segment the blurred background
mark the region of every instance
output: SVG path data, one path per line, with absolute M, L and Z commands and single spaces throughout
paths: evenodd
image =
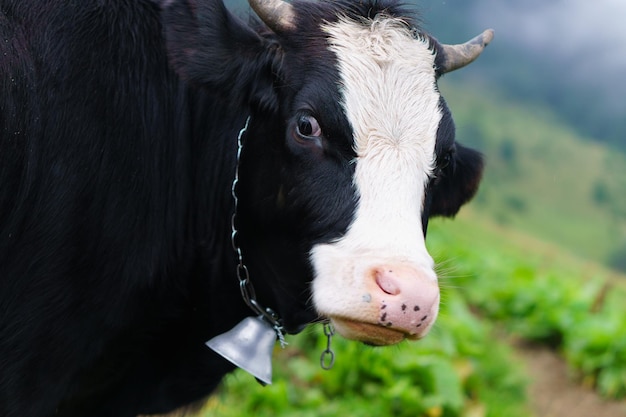
M 413 416 L 446 417 L 585 416 L 626 417 L 626 154 L 626 24 L 626 2 L 619 0 L 528 0 L 521 2 L 498 0 L 422 0 L 418 2 L 424 28 L 443 43 L 462 43 L 487 28 L 495 28 L 496 38 L 475 64 L 445 76 L 439 83 L 457 124 L 457 139 L 484 152 L 488 167 L 478 196 L 455 220 L 435 220 L 429 229 L 428 247 L 438 262 L 443 296 L 441 317 L 430 335 L 420 342 L 375 349 L 334 337 L 333 344 L 337 359 L 333 370 L 322 371 L 318 358 L 327 344 L 320 326 L 312 326 L 302 334 L 288 339 L 289 347 L 275 352 L 274 385 L 262 388 L 252 377 L 240 371 L 227 377 L 223 387 L 209 402 L 199 416 Z M 240 1 L 227 0 L 227 5 L 244 10 Z
M 617 270 L 626 271 L 626 181 L 624 157 L 626 150 L 626 27 L 618 21 L 626 17 L 626 3 L 618 0 L 601 0 L 594 2 L 579 0 L 530 0 L 523 2 L 488 0 L 470 1 L 422 1 L 426 27 L 442 41 L 452 43 L 488 27 L 496 29 L 496 39 L 479 61 L 463 70 L 451 74 L 442 82 L 459 128 L 459 138 L 484 150 L 490 162 L 485 186 L 475 207 L 499 222 L 557 244 L 581 258 L 596 261 Z

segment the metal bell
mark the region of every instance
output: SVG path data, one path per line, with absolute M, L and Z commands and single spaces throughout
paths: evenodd
M 251 374 L 264 384 L 272 384 L 272 355 L 277 336 L 276 330 L 265 320 L 260 316 L 246 318 L 228 332 L 218 335 L 206 342 L 207 346 L 240 368 Z

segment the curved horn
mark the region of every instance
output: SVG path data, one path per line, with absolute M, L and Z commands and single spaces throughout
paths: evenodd
M 447 73 L 463 67 L 471 63 L 481 54 L 484 49 L 492 40 L 494 36 L 494 29 L 489 29 L 465 43 L 454 45 L 442 45 L 443 53 L 443 63 L 441 69 L 442 73 Z
M 283 0 L 248 0 L 251 7 L 261 20 L 274 32 L 281 32 L 295 29 L 295 18 L 296 14 L 292 5 Z

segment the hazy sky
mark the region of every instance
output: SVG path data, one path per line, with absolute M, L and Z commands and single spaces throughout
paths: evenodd
M 473 19 L 480 25 L 485 27 L 494 26 L 498 38 L 521 45 L 528 49 L 542 53 L 548 59 L 554 59 L 563 64 L 563 75 L 582 82 L 590 83 L 598 88 L 606 89 L 613 99 L 626 103 L 626 0 L 527 0 L 523 1 L 479 0 L 475 2 Z

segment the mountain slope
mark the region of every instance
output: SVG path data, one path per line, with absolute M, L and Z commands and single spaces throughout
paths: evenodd
M 453 113 L 457 128 L 457 140 L 481 149 L 487 157 L 487 166 L 483 184 L 474 204 L 474 211 L 510 226 L 563 246 L 579 256 L 606 263 L 613 262 L 622 255 L 626 256 L 626 156 L 585 138 L 561 122 L 546 108 L 524 106 L 499 95 L 486 86 L 466 87 L 442 80 L 442 90 Z

